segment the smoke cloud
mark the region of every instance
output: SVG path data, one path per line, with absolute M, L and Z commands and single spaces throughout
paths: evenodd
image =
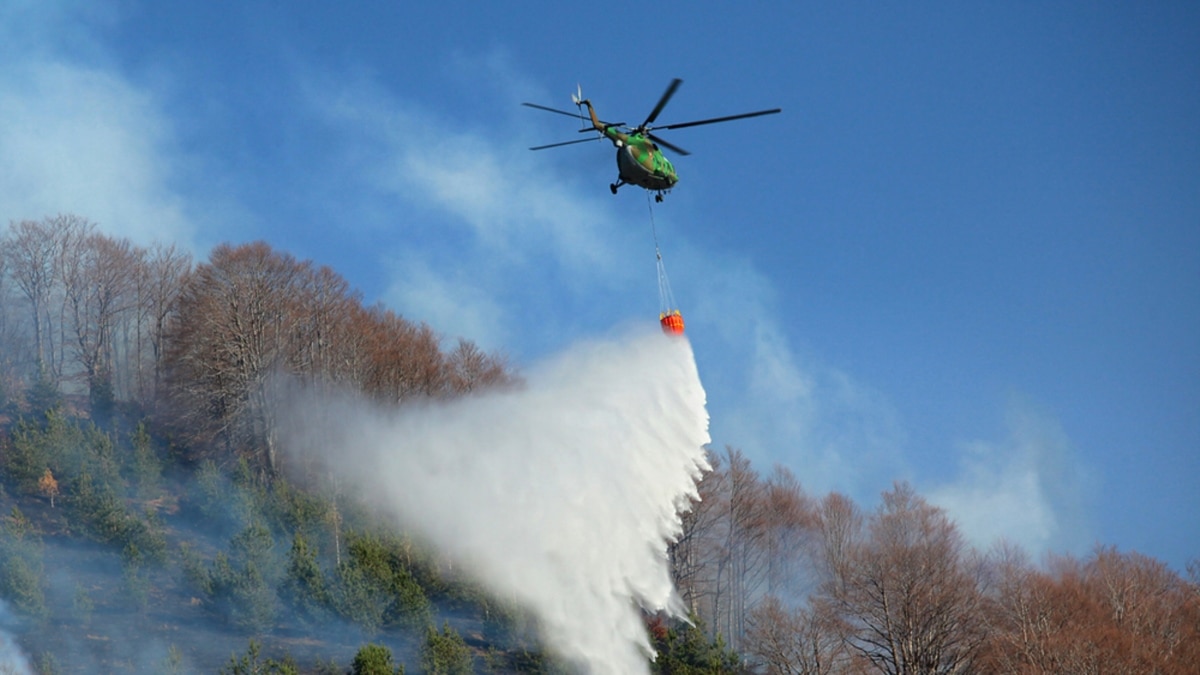
M 638 608 L 684 613 L 670 579 L 666 544 L 680 533 L 679 511 L 697 497 L 696 480 L 707 467 L 703 447 L 709 440 L 705 398 L 688 341 L 664 337 L 656 328 L 578 345 L 530 370 L 521 386 L 448 402 L 388 412 L 358 400 L 291 402 L 286 446 L 301 459 L 321 461 L 333 475 L 385 516 L 393 517 L 503 598 L 514 600 L 537 616 L 543 640 L 560 654 L 593 673 L 646 673 L 650 646 Z
M 4 601 L 0 599 L 0 675 L 32 675 L 33 673 L 24 654 L 20 649 L 16 641 L 6 630 L 13 620 Z
M 1090 468 L 1080 460 L 1068 435 L 1056 419 L 1023 399 L 1015 397 L 1009 402 L 1007 413 L 1008 437 L 1000 441 L 977 440 L 963 445 L 958 478 L 928 492 L 930 501 L 943 507 L 956 519 L 965 535 L 978 547 L 986 548 L 999 539 L 1016 543 L 1036 556 L 1051 551 L 1063 551 L 1076 555 L 1084 554 L 1095 541 L 1088 516 L 1093 480 Z

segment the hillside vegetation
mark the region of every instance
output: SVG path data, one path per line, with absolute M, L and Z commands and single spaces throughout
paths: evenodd
M 501 358 L 461 339 L 448 348 L 434 329 L 364 301 L 338 273 L 258 243 L 217 246 L 202 264 L 170 246 L 141 247 L 100 233 L 87 219 L 67 215 L 11 223 L 0 239 L 0 601 L 0 631 L 12 632 L 38 672 L 367 673 L 572 672 L 537 640 L 534 619 L 458 574 L 453 564 L 377 517 L 352 491 L 318 475 L 298 485 L 281 444 L 275 402 L 282 386 L 354 390 L 387 407 L 447 399 L 519 384 L 520 375 Z M 865 510 L 842 495 L 810 496 L 787 469 L 762 474 L 735 448 L 710 451 L 712 466 L 669 554 L 673 577 L 692 621 L 646 615 L 647 630 L 659 654 L 651 668 L 661 673 L 1001 673 L 1102 672 L 1191 673 L 1200 661 L 1200 566 L 1185 578 L 1155 559 L 1101 545 L 1083 560 L 1065 556 L 1034 563 L 1013 545 L 980 552 L 968 547 L 950 517 L 901 482 L 882 495 L 879 506 Z

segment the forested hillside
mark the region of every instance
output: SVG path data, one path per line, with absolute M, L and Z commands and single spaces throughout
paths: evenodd
M 11 223 L 0 238 L 0 595 L 0 630 L 13 634 L 36 672 L 356 672 L 571 672 L 537 640 L 534 620 L 459 574 L 454 564 L 382 521 L 346 487 L 287 464 L 275 404 L 281 387 L 355 391 L 386 407 L 449 399 L 520 384 L 520 375 L 502 359 L 461 338 L 448 347 L 435 329 L 366 303 L 338 273 L 260 243 L 218 246 L 200 263 L 167 244 L 145 249 L 104 234 L 84 218 L 68 215 Z M 800 477 L 780 468 L 763 475 L 736 449 L 715 450 L 679 540 L 670 547 L 671 570 L 691 623 L 648 614 L 645 623 L 659 655 L 652 668 L 663 673 L 1195 672 L 1200 659 L 1200 565 L 1182 575 L 1151 558 L 1102 546 L 1082 560 L 1064 556 L 1035 562 L 1013 545 L 971 550 L 948 515 L 899 482 L 871 509 L 838 494 L 809 496 Z
M 874 509 L 864 510 L 839 493 L 810 498 L 792 474 L 780 468 L 763 478 L 737 450 L 725 449 L 701 484 L 701 500 L 685 518 L 685 536 L 673 548 L 673 564 L 679 589 L 692 608 L 738 652 L 767 673 L 1103 673 L 1195 673 L 1200 654 L 1200 568 L 1193 561 L 1186 580 L 1157 560 L 1099 545 L 1085 560 L 1059 555 L 1035 564 L 1022 549 L 1000 542 L 987 552 L 970 549 L 946 512 L 925 502 L 908 484 L 897 483 Z

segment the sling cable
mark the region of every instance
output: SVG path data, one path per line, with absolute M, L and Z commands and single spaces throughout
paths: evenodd
M 672 293 L 658 242 L 653 209 L 648 192 L 647 199 L 654 242 L 657 268 L 660 312 L 660 324 L 664 333 L 671 336 L 678 336 L 684 334 L 684 320 Z

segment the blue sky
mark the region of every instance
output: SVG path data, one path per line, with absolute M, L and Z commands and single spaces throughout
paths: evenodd
M 0 213 L 6 221 L 73 211 L 140 243 L 173 240 L 203 256 L 215 242 L 259 240 L 336 268 L 364 293 L 450 336 L 466 336 L 527 366 L 575 342 L 655 318 L 658 307 L 648 201 L 639 189 L 607 192 L 616 170 L 611 147 L 601 142 L 533 153 L 527 147 L 577 138 L 572 120 L 518 106 L 524 100 L 567 109 L 578 83 L 604 118 L 640 122 L 674 76 L 685 82 L 658 121 L 669 123 L 780 106 L 783 115 L 663 133 L 694 154 L 673 158 L 682 182 L 653 213 L 676 299 L 683 309 L 708 397 L 714 443 L 742 448 L 764 472 L 775 462 L 791 467 L 813 494 L 840 489 L 870 507 L 894 479 L 905 479 L 953 514 L 975 543 L 1005 536 L 1034 552 L 1086 553 L 1096 541 L 1159 557 L 1177 568 L 1200 554 L 1200 12 L 1195 3 L 820 3 L 692 4 L 408 3 L 38 1 L 14 0 L 0 7 Z

